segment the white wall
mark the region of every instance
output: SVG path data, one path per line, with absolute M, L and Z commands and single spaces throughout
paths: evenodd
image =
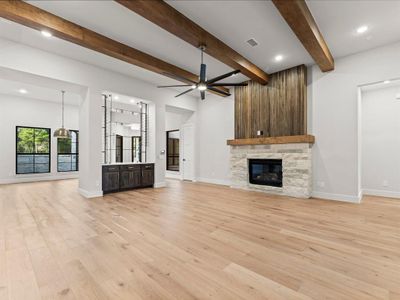
M 51 128 L 51 135 L 55 130 L 61 126 L 61 104 L 22 97 L 0 94 L 0 134 L 1 138 L 0 149 L 0 184 L 7 183 L 25 182 L 35 180 L 42 180 L 59 179 L 77 177 L 77 172 L 57 173 L 57 139 L 51 136 L 51 173 L 39 174 L 25 174 L 16 175 L 16 126 L 23 126 Z M 75 106 L 65 105 L 65 127 L 71 129 L 79 130 L 79 107 Z
M 198 108 L 198 119 L 197 142 L 198 146 L 197 157 L 198 161 L 197 176 L 197 180 L 212 183 L 230 185 L 230 148 L 226 143 L 227 139 L 234 139 L 234 104 L 233 95 L 225 98 L 211 94 L 207 94 L 206 100 L 199 101 Z
M 166 106 L 165 121 L 166 125 L 165 126 L 165 130 L 168 131 L 175 130 L 179 130 L 179 139 L 180 171 L 170 171 L 166 170 L 166 177 L 168 178 L 183 179 L 183 175 L 182 168 L 183 167 L 182 160 L 184 156 L 184 142 L 183 138 L 182 129 L 185 124 L 193 124 L 196 128 L 195 112 L 190 110 L 182 109 L 176 107 Z M 198 161 L 194 160 L 192 163 L 194 164 L 194 168 L 197 168 Z
M 155 102 L 155 107 L 151 107 L 151 111 L 155 112 L 156 120 L 150 120 L 154 127 L 155 132 L 154 139 L 150 143 L 154 144 L 154 150 L 150 151 L 154 154 L 156 187 L 165 185 L 165 155 L 160 154 L 166 147 L 165 134 L 165 105 L 171 105 L 195 111 L 197 106 L 197 98 L 185 95 L 175 99 L 176 91 L 169 89 L 157 89 L 155 85 L 143 81 L 68 58 L 4 39 L 0 39 L 0 66 L 59 80 L 78 84 L 87 88 L 87 92 L 84 96 L 84 100 L 80 108 L 80 124 L 81 144 L 80 189 L 81 193 L 88 197 L 101 195 L 101 171 L 102 155 L 101 151 L 102 141 L 101 133 L 102 115 L 102 91 L 108 90 L 123 95 L 129 95 Z
M 362 185 L 363 193 L 373 195 L 395 197 L 400 197 L 400 100 L 396 98 L 396 94 L 400 94 L 400 87 L 391 87 L 365 91 L 362 94 L 361 108 L 362 112 Z
M 314 196 L 330 199 L 359 202 L 361 198 L 361 189 L 359 185 L 359 179 L 361 175 L 359 163 L 359 157 L 360 141 L 358 135 L 358 100 L 357 86 L 363 84 L 400 77 L 400 42 L 336 60 L 334 72 L 322 73 L 316 65 L 309 69 L 310 74 L 309 91 L 312 97 L 311 110 L 311 133 L 316 136 L 316 143 L 313 148 Z

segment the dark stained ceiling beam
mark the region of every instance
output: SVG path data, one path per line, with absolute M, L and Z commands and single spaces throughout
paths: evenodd
M 117 2 L 174 35 L 194 46 L 198 47 L 202 45 L 206 46 L 205 52 L 211 56 L 222 62 L 235 70 L 240 70 L 242 74 L 261 84 L 266 84 L 268 81 L 268 76 L 265 72 L 234 50 L 220 40 L 175 9 L 162 0 L 114 0 Z
M 190 72 L 126 45 L 69 21 L 25 2 L 18 0 L 0 0 L 0 17 L 4 18 L 29 27 L 39 30 L 47 30 L 54 36 L 73 43 L 98 52 L 126 62 L 159 74 L 164 75 L 182 82 L 189 83 L 198 82 L 198 76 Z M 224 96 L 230 90 L 224 87 L 220 87 L 221 93 L 213 92 L 219 95 Z
M 272 1 L 282 16 L 303 45 L 323 72 L 334 70 L 334 60 L 326 43 L 309 9 L 305 1 L 306 0 L 272 0 Z

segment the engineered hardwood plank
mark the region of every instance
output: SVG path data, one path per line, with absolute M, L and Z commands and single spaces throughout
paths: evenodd
M 315 199 L 300 199 L 239 190 L 209 184 L 169 181 L 166 188 L 129 191 L 88 200 L 78 194 L 77 180 L 62 181 L 30 183 L 0 186 L 0 299 L 224 299 L 277 299 L 391 300 L 400 298 L 400 201 L 381 197 L 365 197 L 360 205 Z

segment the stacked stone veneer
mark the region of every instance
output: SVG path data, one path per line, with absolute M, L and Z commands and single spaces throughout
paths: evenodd
M 283 144 L 261 145 L 249 145 L 231 146 L 230 156 L 231 176 L 231 187 L 249 190 L 261 191 L 271 193 L 303 198 L 307 198 L 311 197 L 312 185 L 312 154 L 311 150 L 312 144 L 306 143 L 299 143 L 297 144 Z M 249 183 L 248 163 L 248 159 L 282 159 L 283 175 L 283 187 L 277 187 L 261 185 L 257 185 Z

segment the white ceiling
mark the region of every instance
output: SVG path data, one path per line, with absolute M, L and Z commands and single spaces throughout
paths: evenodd
M 270 73 L 301 64 L 313 64 L 312 60 L 270 1 L 240 1 L 236 0 L 214 1 L 168 1 L 168 3 L 226 43 L 265 71 Z M 48 11 L 138 49 L 197 74 L 199 66 L 199 51 L 190 45 L 113 1 L 30 1 L 30 3 Z M 335 58 L 362 51 L 400 40 L 400 1 L 317 1 L 307 1 L 307 2 Z M 3 20 L 0 24 L 0 36 L 92 64 L 153 83 L 155 85 L 176 83 L 176 81 L 53 37 L 49 39 L 43 37 L 36 31 L 14 23 Z M 208 66 L 208 78 L 230 71 L 230 68 L 206 55 L 205 59 Z M 371 29 L 363 35 L 355 35 L 356 28 L 365 24 Z M 245 41 L 254 37 L 260 44 L 255 47 L 249 46 Z M 278 63 L 273 60 L 277 54 L 284 55 L 284 60 Z M 229 80 L 236 82 L 246 79 L 242 74 Z

